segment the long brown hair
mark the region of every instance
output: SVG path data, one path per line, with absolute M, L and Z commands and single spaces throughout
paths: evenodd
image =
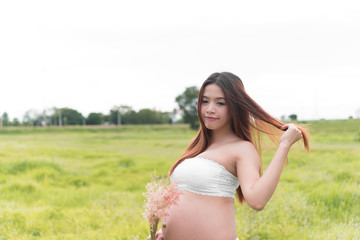
M 198 99 L 198 113 L 200 124 L 200 128 L 195 138 L 190 143 L 183 154 L 180 157 L 172 166 L 169 171 L 170 176 L 174 170 L 183 160 L 194 157 L 206 150 L 210 143 L 211 137 L 211 130 L 207 129 L 201 117 L 201 102 L 205 87 L 210 84 L 216 84 L 221 88 L 224 93 L 227 105 L 232 118 L 232 131 L 240 138 L 254 144 L 261 158 L 261 137 L 262 133 L 266 134 L 272 141 L 278 144 L 278 136 L 281 135 L 281 127 L 286 124 L 272 116 L 263 110 L 245 91 L 243 83 L 239 77 L 229 72 L 223 72 L 219 73 L 214 73 L 208 77 L 202 85 L 199 92 Z M 298 126 L 296 127 L 302 132 L 304 147 L 309 151 L 308 133 L 305 128 Z M 241 190 L 241 186 L 236 190 L 240 204 L 245 200 Z M 260 161 L 259 173 L 262 174 L 262 165 Z

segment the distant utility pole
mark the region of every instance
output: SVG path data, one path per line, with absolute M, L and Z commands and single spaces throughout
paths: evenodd
M 59 109 L 59 127 L 62 127 L 62 120 L 61 113 L 61 109 Z
M 117 121 L 118 119 L 117 125 L 119 125 L 120 127 L 121 123 L 121 119 L 120 110 L 120 106 L 118 109 L 118 116 Z

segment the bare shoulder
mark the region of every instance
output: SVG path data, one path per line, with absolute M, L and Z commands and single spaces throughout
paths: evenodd
M 250 148 L 255 149 L 255 146 L 249 141 L 244 140 L 240 139 L 238 141 L 234 142 L 234 145 L 236 145 L 236 147 L 247 150 Z
M 258 153 L 254 145 L 254 144 L 249 141 L 247 141 L 239 139 L 238 141 L 233 142 L 230 146 L 230 151 L 233 158 L 237 163 L 240 161 L 250 161 L 259 162 L 259 158 Z
M 243 152 L 256 152 L 256 148 L 255 148 L 254 144 L 249 141 L 244 140 L 240 139 L 239 139 L 236 141 L 232 142 L 229 146 L 232 151 L 230 151 L 236 153 L 241 154 Z

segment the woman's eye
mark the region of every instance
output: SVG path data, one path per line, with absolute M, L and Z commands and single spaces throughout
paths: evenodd
M 219 102 L 218 101 L 218 105 L 225 105 L 225 103 Z
M 207 103 L 209 101 L 205 100 L 202 100 L 202 103 Z

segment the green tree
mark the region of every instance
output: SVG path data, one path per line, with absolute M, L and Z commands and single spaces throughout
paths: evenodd
M 150 109 L 140 109 L 138 113 L 138 120 L 140 124 L 156 124 L 161 122 L 157 119 L 156 112 Z
M 297 115 L 295 114 L 291 114 L 290 116 L 289 114 L 289 119 L 292 121 L 297 121 Z
M 131 111 L 128 111 L 122 114 L 121 118 L 122 124 L 137 124 L 139 123 L 138 114 L 136 111 L 133 110 L 129 110 Z
M 139 110 L 139 112 L 134 111 L 131 106 L 122 105 L 120 106 L 114 106 L 110 111 L 109 115 L 104 118 L 111 124 L 115 124 L 115 126 L 118 122 L 118 118 L 119 116 L 121 120 L 121 124 L 154 124 L 171 123 L 170 113 L 158 111 L 151 109 L 146 108 L 144 109 Z
M 137 121 L 137 123 L 144 124 L 160 124 L 171 123 L 171 121 L 170 114 L 166 112 L 163 112 L 146 108 L 147 109 L 142 109 L 138 112 L 136 117 Z
M 61 124 L 64 125 L 82 125 L 83 123 L 83 117 L 81 113 L 80 113 L 76 110 L 69 108 L 62 108 L 60 109 L 55 109 L 50 121 L 51 123 L 55 123 L 59 124 L 59 114 L 61 114 Z
M 4 112 L 1 117 L 2 121 L 2 125 L 5 126 L 9 126 L 9 122 L 10 124 L 8 114 L 5 112 Z
M 18 118 L 14 118 L 12 124 L 14 126 L 20 126 L 20 120 L 19 122 Z
M 159 112 L 161 111 L 157 112 L 158 117 L 159 119 L 162 124 L 171 124 L 173 123 L 172 118 L 173 113 L 171 112 Z
M 97 113 L 94 112 L 90 113 L 86 119 L 86 124 L 93 125 L 100 125 L 104 123 L 104 115 L 101 113 Z
M 124 124 L 123 120 L 123 116 L 127 114 L 132 111 L 132 107 L 125 105 L 115 105 L 110 111 L 109 116 L 108 114 L 108 119 L 107 119 L 109 123 L 117 125 L 118 123 L 123 124 Z
M 184 123 L 189 123 L 191 128 L 196 129 L 199 127 L 199 123 L 197 113 L 197 99 L 199 92 L 198 88 L 196 86 L 192 86 L 185 89 L 185 90 L 181 95 L 177 96 L 175 100 L 178 104 L 179 107 L 182 112 L 183 118 Z

